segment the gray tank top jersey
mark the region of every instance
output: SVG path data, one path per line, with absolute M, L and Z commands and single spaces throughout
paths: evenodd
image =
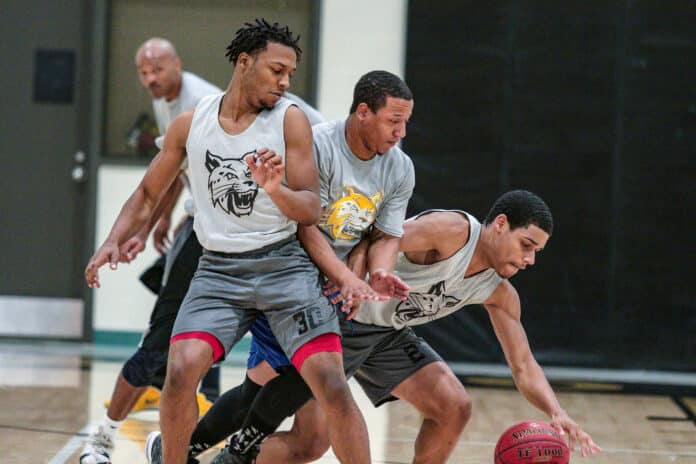
M 403 223 L 406 213 L 407 206 L 415 184 L 415 176 L 412 162 L 408 156 L 396 146 L 382 155 L 378 155 L 367 161 L 360 160 L 351 151 L 345 139 L 345 121 L 332 121 L 313 126 L 314 152 L 319 171 L 321 201 L 324 212 L 318 225 L 325 237 L 329 241 L 339 258 L 345 259 L 352 248 L 361 240 L 372 224 L 387 234 L 398 237 L 403 236 Z
M 187 71 L 183 71 L 182 76 L 180 93 L 178 97 L 168 103 L 165 98 L 154 99 L 152 102 L 156 121 L 161 135 L 156 140 L 156 144 L 160 150 L 162 147 L 164 135 L 171 122 L 182 112 L 193 110 L 204 96 L 223 92 L 219 88 L 196 75 Z M 190 186 L 187 159 L 182 162 L 182 179 L 190 192 Z M 195 212 L 195 205 L 190 197 L 184 202 L 184 209 L 188 215 L 193 216 Z
M 469 277 L 464 277 L 479 239 L 481 230 L 481 225 L 478 220 L 469 214 L 462 211 L 457 211 L 466 216 L 469 222 L 469 238 L 466 244 L 448 259 L 427 265 L 416 264 L 408 260 L 403 253 L 399 254 L 395 268 L 395 273 L 412 288 L 407 301 L 390 300 L 385 302 L 365 302 L 355 319 L 362 323 L 399 328 L 406 326 L 423 324 L 446 316 L 466 305 L 483 303 L 499 285 L 503 279 L 491 268 Z M 417 217 L 437 210 L 422 212 Z
M 209 250 L 234 253 L 250 251 L 278 242 L 296 233 L 296 222 L 289 220 L 277 207 L 266 192 L 255 183 L 244 159 L 265 146 L 274 151 L 285 161 L 284 119 L 286 111 L 294 103 L 282 97 L 272 109 L 261 111 L 250 126 L 242 133 L 235 135 L 227 134 L 219 124 L 218 115 L 223 94 L 205 96 L 195 109 L 186 145 L 189 164 L 191 188 L 196 208 L 194 229 L 202 246 Z

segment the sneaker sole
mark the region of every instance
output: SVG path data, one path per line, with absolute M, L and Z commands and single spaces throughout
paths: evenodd
M 151 445 L 153 440 L 159 435 L 161 435 L 157 432 L 151 432 L 148 436 L 146 440 L 145 446 L 146 456 L 148 463 L 152 463 Z
M 79 463 L 82 464 L 84 458 L 91 456 L 88 454 L 82 454 L 79 458 Z M 105 464 L 112 464 L 110 459 L 108 462 L 102 463 Z

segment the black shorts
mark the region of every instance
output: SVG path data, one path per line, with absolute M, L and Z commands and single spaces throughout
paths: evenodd
M 143 335 L 140 344 L 141 348 L 153 351 L 168 351 L 172 330 L 182 302 L 188 290 L 202 253 L 202 248 L 193 229 L 193 218 L 189 217 L 176 236 L 168 253 L 165 276 L 166 281 L 160 291 L 151 314 L 148 328 Z
M 444 360 L 423 338 L 417 336 L 410 326 L 399 329 L 360 323 L 356 321 L 347 321 L 341 316 L 341 321 L 344 368 L 348 377 L 353 375 L 375 407 L 396 399 L 391 393 L 397 386 L 428 364 Z

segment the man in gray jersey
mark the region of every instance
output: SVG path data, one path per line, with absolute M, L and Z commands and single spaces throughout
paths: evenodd
M 318 176 L 311 152 L 311 129 L 305 115 L 289 100 L 283 97 L 301 52 L 294 34 L 287 28 L 258 19 L 239 29 L 226 51 L 234 67 L 226 93 L 204 97 L 193 112 L 186 112 L 177 117 L 168 129 L 161 152 L 156 156 L 142 181 L 122 209 L 106 241 L 89 261 L 84 274 L 90 288 L 99 288 L 98 268 L 109 262 L 112 268 L 119 259 L 121 245 L 144 225 L 186 158 L 195 206 L 194 228 L 204 251 L 172 331 L 166 380 L 160 410 L 163 463 L 174 464 L 186 463 L 186 447 L 197 416 L 195 389 L 199 380 L 212 364 L 225 356 L 262 311 L 288 357 L 307 382 L 326 414 L 332 445 L 341 462 L 369 463 L 370 457 L 365 423 L 352 397 L 343 372 L 337 315 L 321 293 L 318 273 L 294 235 L 298 224 L 315 224 L 319 218 Z
M 482 225 L 470 214 L 459 211 L 427 211 L 406 222 L 400 246 L 401 250 L 394 271 L 412 289 L 406 301 L 366 301 L 354 321 L 343 322 L 344 366 L 349 377 L 352 373 L 375 405 L 398 398 L 406 400 L 417 408 L 424 418 L 415 446 L 414 463 L 446 463 L 471 413 L 471 401 L 464 388 L 444 361 L 409 327 L 443 317 L 470 304 L 484 304 L 511 369 L 517 387 L 527 400 L 549 416 L 554 427 L 562 434 L 567 434 L 571 450 L 578 442 L 583 456 L 601 451 L 589 435 L 580 428 L 561 407 L 542 370 L 532 355 L 520 318 L 520 298 L 508 279 L 535 262 L 536 253 L 544 248 L 552 232 L 552 216 L 546 204 L 535 194 L 519 190 L 505 193 L 495 202 Z M 327 448 L 321 412 L 311 401 L 295 414 L 303 427 L 272 435 L 262 444 L 257 463 L 285 462 L 290 463 L 309 462 L 321 456 Z M 297 377 L 281 376 L 261 390 L 266 402 L 274 401 L 274 396 L 301 391 L 291 382 Z M 363 241 L 353 252 L 353 259 L 367 251 L 367 244 Z M 277 418 L 293 412 L 277 411 Z M 220 462 L 248 462 L 241 459 Z M 356 268 L 357 275 L 365 270 Z

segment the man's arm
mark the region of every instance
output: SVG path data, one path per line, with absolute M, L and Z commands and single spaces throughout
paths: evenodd
M 344 282 L 357 278 L 341 259 L 337 256 L 328 241 L 324 238 L 322 233 L 317 226 L 300 226 L 298 229 L 298 237 L 304 247 L 312 260 L 326 277 L 335 284 L 342 286 Z
M 328 279 L 339 288 L 343 303 L 343 312 L 350 312 L 348 319 L 354 317 L 362 300 L 387 300 L 390 296 L 383 296 L 378 294 L 365 282 L 353 273 L 351 269 L 337 256 L 331 246 L 317 226 L 308 226 L 300 225 L 298 229 L 298 237 L 313 262 Z M 338 302 L 341 298 L 334 296 L 332 303 Z
M 176 177 L 185 156 L 185 145 L 192 118 L 192 111 L 182 114 L 173 121 L 166 134 L 163 149 L 152 161 L 144 177 L 136 189 L 123 206 L 105 242 L 93 256 L 87 265 L 85 275 L 88 285 L 93 288 L 99 288 L 98 268 L 109 262 L 111 268 L 115 269 L 119 260 L 119 246 L 126 240 L 131 237 L 147 223 L 165 191 Z
M 171 219 L 172 213 L 183 190 L 184 183 L 180 176 L 181 174 L 173 181 L 166 193 L 158 205 L 153 214 L 148 226 L 153 233 L 153 243 L 156 250 L 162 254 L 166 253 L 170 244 L 169 233 L 171 226 Z
M 415 219 L 410 220 L 404 223 L 404 233 L 400 245 L 400 251 L 409 254 L 422 254 L 422 258 L 416 261 L 426 263 L 434 262 L 449 258 L 467 243 L 469 235 L 469 224 L 467 218 L 460 213 L 452 211 L 437 211 L 422 215 Z
M 178 176 L 172 183 L 158 204 L 151 216 L 146 225 L 139 230 L 136 234 L 120 246 L 120 261 L 128 263 L 134 260 L 140 252 L 145 249 L 147 239 L 150 233 L 156 225 L 153 235 L 153 243 L 156 250 L 161 254 L 165 254 L 169 245 L 167 237 L 171 222 L 171 214 L 176 204 L 183 187 L 183 182 Z
M 381 294 L 389 295 L 402 301 L 406 299 L 410 291 L 410 287 L 394 274 L 393 271 L 399 249 L 401 238 L 389 235 L 385 233 L 373 226 L 370 236 L 370 244 L 367 254 L 367 267 L 369 274 L 369 282 L 371 287 Z
M 529 402 L 549 416 L 553 425 L 562 433 L 567 432 L 569 436 L 569 445 L 572 452 L 576 441 L 580 444 L 582 457 L 602 450 L 593 441 L 589 434 L 583 431 L 568 415 L 560 405 L 553 390 L 547 380 L 543 371 L 532 354 L 520 317 L 521 310 L 519 297 L 515 289 L 508 281 L 504 280 L 484 303 L 497 337 L 500 342 L 508 364 L 512 371 L 513 378 L 518 389 Z
M 379 270 L 389 272 L 393 271 L 400 245 L 401 237 L 393 236 L 386 233 L 373 226 L 369 237 L 370 245 L 368 250 L 367 263 L 368 272 L 371 274 Z
M 365 280 L 367 273 L 367 257 L 369 246 L 369 238 L 367 237 L 361 240 L 351 251 L 348 256 L 346 261 L 348 267 L 356 276 L 362 280 Z
M 286 147 L 285 156 L 285 165 L 281 164 L 280 157 L 272 151 L 259 150 L 258 161 L 254 162 L 251 156 L 247 158 L 247 163 L 257 184 L 263 188 L 268 193 L 272 200 L 286 217 L 301 224 L 309 225 L 316 224 L 319 220 L 321 208 L 319 194 L 319 181 L 318 174 L 312 151 L 312 131 L 306 116 L 299 108 L 292 106 L 286 110 L 284 122 L 285 143 Z M 281 183 L 284 173 L 287 180 L 287 187 Z

